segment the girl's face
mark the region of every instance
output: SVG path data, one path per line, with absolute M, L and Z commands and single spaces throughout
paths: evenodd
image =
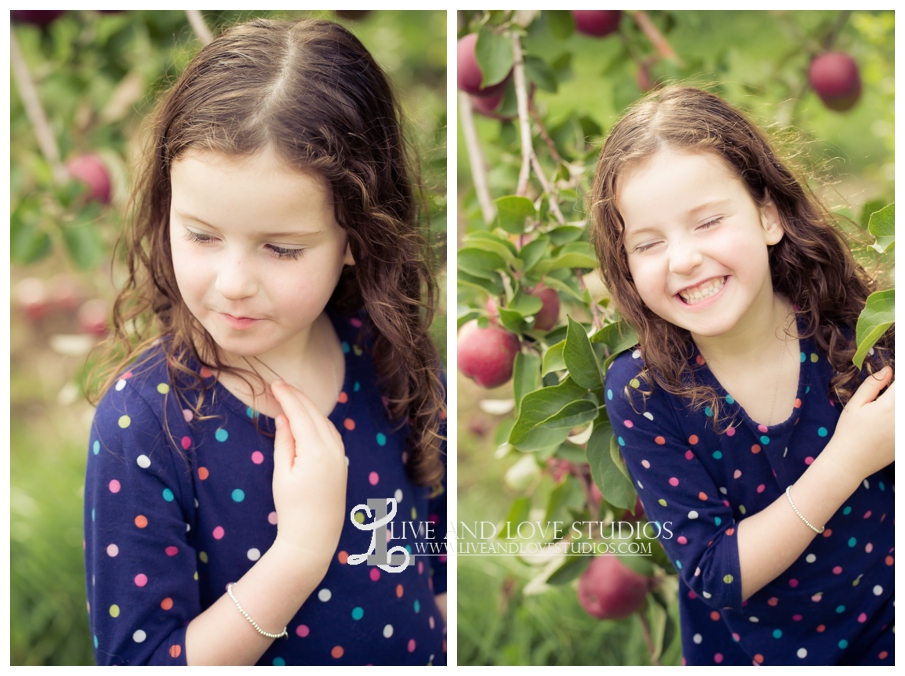
M 672 324 L 688 330 L 695 337 L 739 337 L 758 326 L 773 309 L 773 295 L 767 247 L 780 241 L 783 231 L 777 210 L 771 201 L 759 209 L 742 183 L 715 154 L 682 152 L 666 148 L 636 166 L 632 166 L 620 180 L 616 203 L 625 223 L 624 244 L 636 288 L 643 301 L 651 311 Z
M 320 316 L 337 284 L 344 264 L 354 264 L 343 229 L 336 222 L 329 188 L 320 177 L 288 170 L 270 150 L 247 157 L 233 157 L 210 151 L 192 151 L 173 163 L 171 170 L 172 202 L 170 213 L 170 237 L 176 281 L 185 304 L 225 353 L 236 357 L 300 355 L 313 322 Z

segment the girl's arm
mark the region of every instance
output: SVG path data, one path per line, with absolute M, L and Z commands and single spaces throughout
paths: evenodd
M 821 528 L 855 491 L 863 480 L 894 461 L 894 383 L 881 397 L 876 396 L 891 380 L 892 370 L 888 366 L 874 376 L 866 378 L 843 410 L 832 439 L 809 467 L 793 485 L 790 492 L 795 507 L 816 528 Z M 742 587 L 742 596 L 745 600 L 781 574 L 802 554 L 817 533 L 808 527 L 792 508 L 787 497 L 783 495 L 762 511 L 738 523 L 738 548 Z
M 243 609 L 264 631 L 274 634 L 281 632 L 324 577 L 338 544 L 344 518 L 347 470 L 343 443 L 336 429 L 300 391 L 282 382 L 274 382 L 271 389 L 286 415 L 277 417 L 274 450 L 273 494 L 278 518 L 278 535 L 273 545 L 231 590 Z M 260 635 L 240 612 L 228 594 L 224 593 L 214 604 L 190 622 L 186 635 L 186 657 L 188 665 L 254 665 L 274 640 Z M 305 444 L 297 444 L 295 439 L 305 439 Z

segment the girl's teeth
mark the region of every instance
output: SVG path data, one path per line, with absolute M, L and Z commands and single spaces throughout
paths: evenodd
M 692 305 L 702 301 L 718 293 L 723 287 L 725 282 L 725 278 L 718 278 L 706 282 L 696 287 L 683 290 L 679 294 L 687 304 Z

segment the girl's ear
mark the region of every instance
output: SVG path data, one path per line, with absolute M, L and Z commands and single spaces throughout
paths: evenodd
M 764 206 L 760 208 L 763 228 L 764 228 L 766 245 L 771 246 L 777 244 L 782 238 L 784 234 L 784 229 L 781 217 L 777 207 L 767 192 Z
M 344 265 L 355 265 L 355 261 L 351 251 L 350 245 L 347 241 L 343 262 Z

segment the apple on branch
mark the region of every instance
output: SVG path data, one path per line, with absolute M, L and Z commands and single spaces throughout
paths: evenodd
M 594 558 L 589 566 L 580 578 L 577 591 L 580 604 L 588 614 L 599 619 L 621 619 L 629 616 L 640 609 L 643 605 L 651 583 L 650 579 L 626 567 L 615 555 L 605 555 Z
M 461 373 L 483 387 L 494 388 L 507 382 L 512 376 L 515 358 L 519 350 L 519 340 L 516 335 L 492 324 L 484 329 L 479 328 L 477 320 L 470 320 L 459 329 L 457 345 L 458 366 Z
M 849 110 L 856 104 L 861 95 L 862 85 L 858 66 L 851 56 L 843 52 L 830 52 L 817 57 L 811 61 L 808 72 L 808 78 L 809 82 L 826 107 L 832 110 L 842 112 Z
M 73 158 L 66 163 L 66 167 L 72 177 L 83 183 L 88 188 L 88 199 L 99 201 L 105 204 L 109 204 L 111 200 L 111 191 L 112 185 L 109 173 L 101 158 L 94 154 L 83 154 Z
M 575 27 L 578 32 L 589 36 L 601 38 L 609 35 L 617 30 L 621 19 L 621 10 L 572 10 L 571 12 L 575 22 Z
M 511 75 L 511 71 L 501 82 L 485 87 L 480 87 L 483 80 L 483 74 L 478 64 L 475 51 L 478 38 L 478 33 L 471 33 L 461 38 L 457 44 L 457 81 L 459 89 L 475 97 L 491 97 L 502 94 Z

